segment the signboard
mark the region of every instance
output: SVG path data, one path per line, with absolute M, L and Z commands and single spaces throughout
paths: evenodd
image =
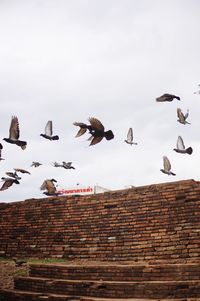
M 89 186 L 89 187 L 76 188 L 66 189 L 62 189 L 58 190 L 59 194 L 67 195 L 67 194 L 71 195 L 78 194 L 94 194 L 94 188 Z

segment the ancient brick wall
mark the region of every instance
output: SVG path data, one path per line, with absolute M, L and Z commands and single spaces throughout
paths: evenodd
M 88 196 L 67 196 L 38 199 L 32 199 L 20 202 L 0 204 L 0 256 L 41 257 L 88 258 L 102 260 L 110 260 L 157 261 L 161 260 L 172 261 L 198 261 L 200 257 L 200 183 L 193 180 L 182 181 L 146 186 Z

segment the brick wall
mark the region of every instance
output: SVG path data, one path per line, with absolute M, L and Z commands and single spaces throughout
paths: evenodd
M 200 182 L 192 180 L 181 181 L 140 187 L 88 196 L 67 196 L 38 199 L 32 199 L 20 202 L 0 204 L 0 256 L 41 257 L 62 257 L 67 259 L 80 258 L 86 258 L 102 260 L 110 260 L 157 261 L 162 260 L 178 262 L 184 261 L 193 262 L 200 261 Z

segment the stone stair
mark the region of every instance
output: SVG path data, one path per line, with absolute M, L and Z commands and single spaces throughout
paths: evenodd
M 73 264 L 34 264 L 30 265 L 29 277 L 16 277 L 14 283 L 14 290 L 2 290 L 0 293 L 0 301 L 36 301 L 41 300 L 56 301 L 60 300 L 81 301 L 106 301 L 156 300 L 176 300 L 182 301 L 189 300 L 191 301 L 200 300 L 200 265 L 195 263 L 185 264 L 154 264 L 149 265 L 145 264 L 116 264 L 112 263 L 108 264 L 92 264 L 83 265 Z

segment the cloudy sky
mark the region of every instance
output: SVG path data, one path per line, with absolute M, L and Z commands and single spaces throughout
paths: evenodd
M 44 179 L 55 178 L 58 182 L 60 188 L 74 188 L 78 182 L 83 186 L 99 185 L 113 190 L 125 188 L 131 185 L 138 186 L 175 180 L 192 179 L 199 180 L 200 166 L 200 95 L 194 94 L 200 82 L 200 0 L 143 0 L 139 1 L 135 0 L 29 0 L 0 0 L 0 81 L 1 117 L 0 127 L 1 139 L 8 137 L 10 123 L 12 114 L 18 116 L 20 128 L 20 139 L 27 141 L 27 149 L 22 151 L 18 146 L 9 144 L 2 140 L 3 147 L 2 156 L 5 160 L 0 162 L 1 177 L 14 168 L 23 168 L 30 171 L 32 175 L 23 175 L 20 185 L 14 185 L 7 190 L 0 192 L 0 202 L 6 202 L 43 197 L 40 187 Z M 76 121 L 87 122 L 89 117 L 97 117 L 104 125 L 106 130 L 112 129 L 116 138 L 109 141 L 103 140 L 97 145 L 88 147 L 87 134 L 79 138 L 75 138 L 78 128 L 72 124 Z M 60 140 L 51 142 L 40 137 L 48 120 L 52 120 L 54 133 L 60 135 Z M 172 150 L 176 145 L 178 135 L 182 136 L 186 146 L 192 146 L 194 151 L 191 156 L 178 154 Z M 162 158 L 165 154 L 169 158 L 176 177 L 169 176 L 159 172 L 163 165 Z M 181 101 L 175 100 L 170 103 L 157 103 L 154 99 L 164 93 L 171 93 L 180 96 Z M 177 122 L 176 110 L 179 106 L 185 113 L 188 108 L 190 112 L 188 119 L 192 125 L 183 125 Z M 76 170 L 57 169 L 50 164 L 54 162 L 71 161 Z M 139 145 L 132 147 L 124 142 L 129 127 L 133 127 L 134 139 Z M 38 168 L 30 167 L 33 160 L 44 164 Z

